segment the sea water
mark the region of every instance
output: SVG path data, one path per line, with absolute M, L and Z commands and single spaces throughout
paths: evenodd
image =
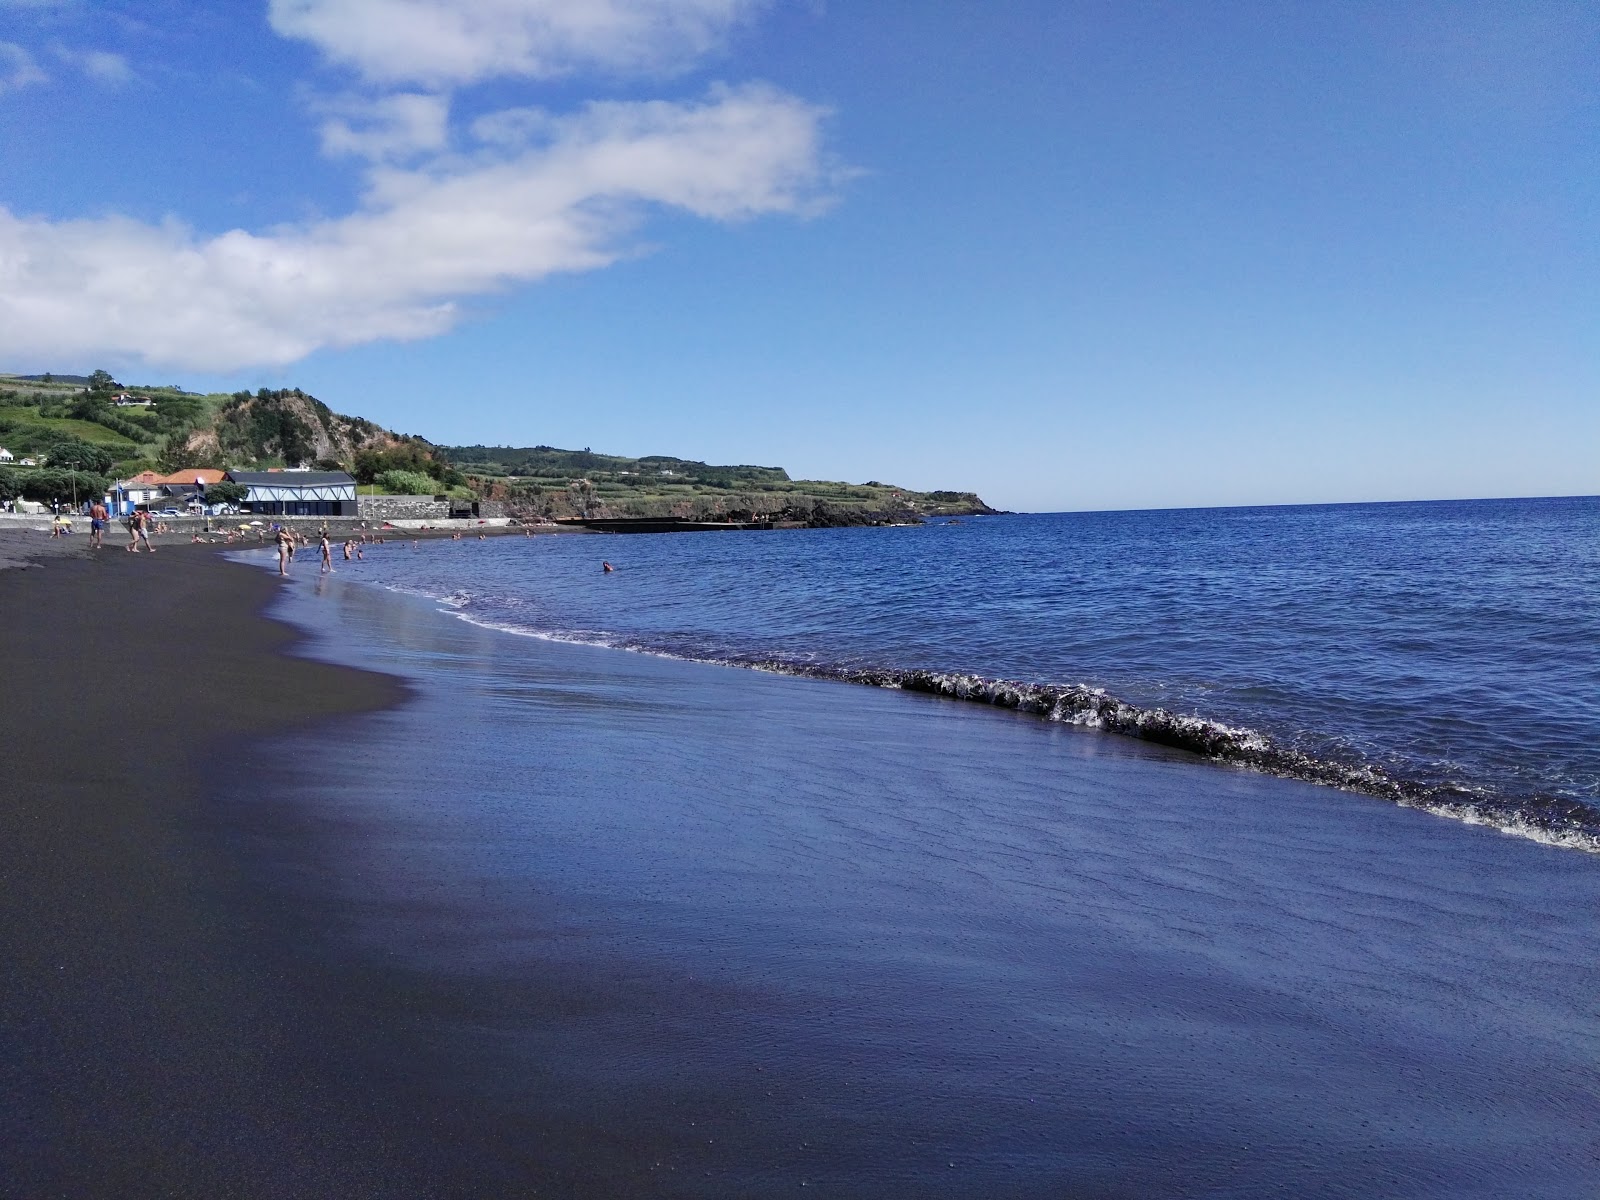
M 1594 1194 L 1599 1065 L 1600 857 L 1262 769 L 1029 711 L 853 682 L 947 674 L 987 701 L 1005 676 L 1048 689 L 1099 688 L 1139 712 L 1166 710 L 1433 786 L 1589 804 L 1590 749 L 1554 734 L 1592 727 L 1594 695 L 1562 688 L 1593 676 L 1583 562 L 1594 562 L 1593 501 L 1004 519 L 920 528 L 381 544 L 327 578 L 299 563 L 273 612 L 307 632 L 301 653 L 403 677 L 408 702 L 241 750 L 218 810 L 253 905 L 284 914 L 304 976 L 335 1002 L 346 979 L 390 1108 L 410 1115 L 420 1194 L 733 1197 L 737 1196 L 1548 1198 Z
M 1033 515 L 941 521 L 915 527 L 452 543 L 445 553 L 376 556 L 356 567 L 362 578 L 447 601 L 462 618 L 514 632 L 929 691 L 1034 711 L 1046 718 L 1132 734 L 1270 771 L 1354 789 L 1581 849 L 1600 847 L 1600 498 L 1552 499 Z

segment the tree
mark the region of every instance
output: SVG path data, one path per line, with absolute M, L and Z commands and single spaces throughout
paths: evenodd
M 0 495 L 7 499 L 17 497 L 46 502 L 58 500 L 66 504 L 96 498 L 104 494 L 109 482 L 102 476 L 91 473 L 49 469 L 45 468 L 22 471 L 4 471 L 4 478 L 0 478 Z
M 96 369 L 90 377 L 89 386 L 91 390 L 106 391 L 118 389 L 119 385 L 109 372 L 102 369 Z
M 204 489 L 204 499 L 207 504 L 212 505 L 220 504 L 237 505 L 246 499 L 249 490 L 247 486 L 225 480 L 217 483 L 207 485 Z
M 70 468 L 102 475 L 109 473 L 115 461 L 115 456 L 105 449 L 72 436 L 63 434 L 50 437 L 41 447 L 49 465 L 59 468 Z

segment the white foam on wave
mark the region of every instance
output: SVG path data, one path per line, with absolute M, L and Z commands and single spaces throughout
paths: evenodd
M 688 654 L 649 646 L 608 631 L 547 630 L 512 621 L 492 619 L 470 610 L 474 595 L 464 589 L 444 595 L 399 585 L 383 585 L 392 591 L 422 597 L 447 606 L 438 611 L 481 628 L 547 642 L 626 651 L 667 659 L 930 694 L 1034 714 L 1047 721 L 1146 740 L 1189 751 L 1205 759 L 1387 800 L 1399 805 L 1562 849 L 1600 854 L 1600 833 L 1593 822 L 1573 818 L 1570 804 L 1562 813 L 1545 812 L 1542 820 L 1486 788 L 1457 786 L 1446 789 L 1407 782 L 1368 762 L 1342 763 L 1317 759 L 1277 743 L 1261 731 L 1121 701 L 1097 686 L 1036 684 L 956 672 L 836 667 L 812 661 Z

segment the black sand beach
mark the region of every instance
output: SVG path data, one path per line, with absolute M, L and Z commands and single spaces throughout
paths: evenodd
M 477 1196 L 1410 1197 L 1418 1199 L 1581 1196 L 1595 1165 L 1593 978 L 1599 886 L 1590 859 L 1309 785 L 1199 765 L 1183 754 L 932 699 L 513 637 L 440 616 L 432 603 L 305 572 L 288 584 L 200 547 L 176 545 L 149 559 L 112 551 L 0 574 L 8 724 L 4 778 L 3 1194 L 7 1196 Z
M 46 555 L 31 569 L 0 571 L 0 645 L 6 712 L 0 811 L 4 1054 L 0 1061 L 0 1193 L 10 1197 L 412 1195 L 405 1145 L 381 1116 L 383 1104 L 364 1088 L 360 1064 L 343 1052 L 357 1034 L 349 1004 L 330 1002 L 329 981 L 300 970 L 272 911 L 245 894 L 215 835 L 211 809 L 229 790 L 240 748 L 265 735 L 390 702 L 401 692 L 395 681 L 285 656 L 294 634 L 258 614 L 277 586 L 269 577 L 231 565 L 206 548 L 172 544 L 137 558 L 113 547 L 90 556 L 80 536 L 65 544 L 34 536 L 5 547 L 14 560 Z

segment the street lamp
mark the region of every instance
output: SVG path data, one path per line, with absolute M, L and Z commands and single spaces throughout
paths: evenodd
M 68 461 L 61 464 L 70 468 L 69 475 L 69 482 L 71 487 L 72 501 L 72 507 L 75 512 L 77 508 L 76 495 L 76 474 L 77 470 L 80 465 L 77 461 Z

